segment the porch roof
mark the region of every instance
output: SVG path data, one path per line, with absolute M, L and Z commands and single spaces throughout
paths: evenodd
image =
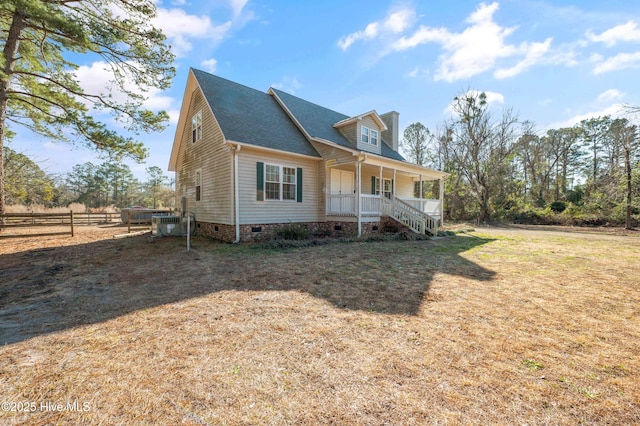
M 424 180 L 437 180 L 447 178 L 451 174 L 404 161 L 400 161 L 387 158 L 371 153 L 363 153 L 357 150 L 349 149 L 353 155 L 353 160 L 348 162 L 332 163 L 328 161 L 327 167 L 335 167 L 355 164 L 359 160 L 361 160 L 363 165 L 367 166 L 382 167 L 387 169 L 391 169 L 415 176 L 422 176 Z

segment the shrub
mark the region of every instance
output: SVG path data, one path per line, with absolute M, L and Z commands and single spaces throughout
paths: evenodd
M 579 186 L 574 189 L 568 191 L 566 197 L 567 201 L 568 201 L 576 205 L 582 205 L 584 196 L 584 190 Z
M 549 204 L 549 209 L 554 212 L 556 213 L 560 213 L 567 209 L 567 205 L 565 202 L 561 201 L 555 201 Z
M 300 224 L 292 224 L 285 227 L 279 229 L 276 233 L 277 238 L 288 240 L 304 240 L 309 238 L 310 234 L 309 230 L 304 226 Z

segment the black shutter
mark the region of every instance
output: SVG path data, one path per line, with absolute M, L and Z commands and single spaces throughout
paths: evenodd
M 262 162 L 257 162 L 257 166 L 256 168 L 257 172 L 256 176 L 257 180 L 257 201 L 264 201 L 264 163 Z
M 297 202 L 302 202 L 303 183 L 302 178 L 303 173 L 302 172 L 302 168 L 297 168 L 296 173 L 297 173 L 296 180 L 296 185 L 297 195 L 296 193 Z

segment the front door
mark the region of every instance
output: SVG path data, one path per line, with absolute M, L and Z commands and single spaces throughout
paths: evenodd
M 332 169 L 331 172 L 331 195 L 343 195 L 338 197 L 331 197 L 331 212 L 338 213 L 355 213 L 355 201 L 354 172 Z

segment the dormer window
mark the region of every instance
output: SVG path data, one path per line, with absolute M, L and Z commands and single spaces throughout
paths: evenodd
M 202 111 L 200 111 L 194 115 L 192 119 L 192 142 L 194 143 L 199 140 L 202 139 Z
M 362 126 L 361 129 L 361 142 L 375 146 L 379 145 L 378 144 L 378 131 L 364 126 Z

